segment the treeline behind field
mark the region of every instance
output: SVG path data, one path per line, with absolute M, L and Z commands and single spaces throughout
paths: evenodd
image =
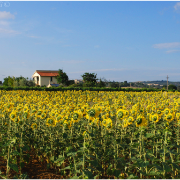
M 92 91 L 120 91 L 129 92 L 131 91 L 136 92 L 140 92 L 144 91 L 148 92 L 163 91 L 167 91 L 163 89 L 146 88 L 120 88 L 122 87 L 118 88 L 107 88 L 91 87 L 49 87 L 51 88 L 43 87 L 27 87 L 29 86 L 21 87 L 14 87 L 2 86 L 1 85 L 0 90 L 12 91 L 10 90 L 23 90 L 27 91 L 31 90 L 40 91 L 66 91 L 68 90 L 73 91 L 73 90 L 77 91 L 81 90 L 82 91 L 87 91 L 85 90 Z M 167 90 L 170 91 L 175 92 L 175 90 Z

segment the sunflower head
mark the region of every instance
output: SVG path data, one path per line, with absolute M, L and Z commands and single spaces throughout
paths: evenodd
M 139 126 L 142 122 L 142 117 L 138 117 L 136 120 L 136 122 Z
M 136 127 L 148 126 L 147 125 L 147 121 L 145 117 L 141 115 L 139 115 L 136 120 Z
M 152 114 L 151 120 L 156 123 L 157 122 L 159 121 L 159 117 L 158 114 L 154 114 L 153 116 Z
M 23 116 L 24 116 L 25 119 L 27 119 L 31 116 L 30 115 L 28 111 L 25 111 Z
M 14 121 L 14 119 L 15 119 L 17 115 L 15 111 L 14 111 L 10 113 L 10 119 Z
M 56 126 L 56 121 L 52 118 L 47 118 L 46 124 L 49 128 L 49 126 L 54 126 L 52 127 Z
M 180 120 L 180 113 L 176 113 L 176 116 L 177 120 Z
M 33 130 L 37 129 L 37 124 L 35 123 L 34 122 L 31 126 L 31 127 Z
M 170 122 L 171 121 L 172 121 L 174 117 L 172 113 L 168 113 L 167 115 L 166 113 L 165 119 Z
M 23 124 L 21 123 L 22 121 L 21 122 L 19 117 L 20 116 L 17 117 L 13 120 L 16 124 L 17 122 L 18 124 L 20 120 L 20 126 L 21 125 Z
M 135 119 L 131 116 L 130 115 L 127 119 L 128 123 L 131 124 L 132 124 L 132 123 L 134 120 Z
M 164 111 L 164 114 L 167 115 L 170 111 L 167 107 Z
M 74 111 L 71 119 L 72 119 L 73 122 L 78 122 L 83 116 L 81 111 L 80 110 L 78 111 Z
M 88 111 L 88 115 L 91 117 L 95 117 L 96 111 L 95 113 L 95 109 L 91 109 Z
M 124 115 L 124 111 L 125 110 L 121 109 L 117 111 L 117 117 L 118 119 L 122 119 Z

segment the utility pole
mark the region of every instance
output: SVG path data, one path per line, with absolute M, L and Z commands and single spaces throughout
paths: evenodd
M 168 78 L 169 78 L 167 74 L 167 92 L 168 90 Z

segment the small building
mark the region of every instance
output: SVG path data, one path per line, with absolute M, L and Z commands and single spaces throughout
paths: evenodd
M 75 79 L 74 82 L 76 84 L 83 83 L 83 80 L 81 79 Z
M 33 79 L 36 85 L 43 86 L 45 85 L 46 86 L 53 84 L 58 84 L 57 81 L 56 77 L 59 75 L 58 72 L 59 71 L 51 70 L 36 70 L 32 76 Z

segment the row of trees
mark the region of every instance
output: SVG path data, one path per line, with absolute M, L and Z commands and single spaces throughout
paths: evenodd
M 64 72 L 63 71 L 62 69 L 59 69 L 58 74 L 59 74 L 56 78 L 58 83 L 66 86 L 70 86 L 68 85 L 75 87 L 83 87 L 81 86 L 88 87 L 105 87 L 106 85 L 106 83 L 100 79 L 100 80 L 101 81 L 97 82 L 98 81 L 97 76 L 97 74 L 93 73 L 86 73 L 88 72 L 84 73 L 81 77 L 83 78 L 83 83 L 75 84 L 69 81 L 68 75 Z
M 3 86 L 17 87 L 22 86 L 34 87 L 35 86 L 35 82 L 32 80 L 27 78 L 21 77 L 23 76 L 18 77 L 14 78 L 16 77 L 12 77 L 8 76 L 9 77 L 4 78 Z
M 105 87 L 106 85 L 106 83 L 100 79 L 99 83 L 98 81 L 97 83 L 97 74 L 91 73 L 85 73 L 82 75 L 83 81 L 83 83 L 76 84 L 75 85 L 74 80 L 69 80 L 68 75 L 61 69 L 59 69 L 58 74 L 59 74 L 56 78 L 58 83 L 64 86 L 79 87 L 83 87 L 81 86 L 88 87 Z M 23 76 L 17 77 L 13 77 L 7 76 L 9 77 L 4 78 L 3 86 L 17 87 L 21 86 L 25 86 L 32 87 L 36 86 L 34 81 L 30 79 L 22 77 Z
M 127 81 L 121 82 L 114 82 L 116 81 L 110 82 L 103 78 L 104 79 L 97 79 L 97 74 L 93 73 L 85 73 L 81 76 L 83 79 L 83 83 L 74 84 L 74 80 L 69 80 L 68 75 L 61 69 L 59 69 L 58 74 L 59 74 L 56 78 L 58 83 L 64 86 L 77 87 L 105 87 L 107 86 L 111 88 L 128 87 L 130 87 L 130 83 L 127 83 Z M 7 78 L 4 78 L 3 86 L 8 86 L 15 87 L 24 86 L 33 87 L 35 86 L 35 82 L 32 80 L 27 78 L 21 77 L 23 76 L 17 77 L 12 77 L 8 76 Z M 141 87 L 144 88 L 149 86 L 147 85 L 139 82 L 137 83 L 131 83 L 131 86 Z M 169 85 L 168 88 L 170 90 L 180 90 L 174 85 Z M 165 89 L 167 89 L 166 85 L 162 87 Z

